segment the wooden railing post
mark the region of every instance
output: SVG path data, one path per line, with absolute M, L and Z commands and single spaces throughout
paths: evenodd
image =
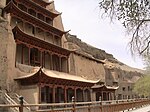
M 88 112 L 91 112 L 91 107 L 89 102 L 88 107 Z
M 20 107 L 19 108 L 19 112 L 23 112 L 23 96 L 20 96 L 19 99 Z
M 72 97 L 73 109 L 72 108 L 73 112 L 77 111 L 75 109 L 75 97 L 74 96 Z
M 100 104 L 100 112 L 103 112 L 102 101 L 101 95 L 99 98 Z

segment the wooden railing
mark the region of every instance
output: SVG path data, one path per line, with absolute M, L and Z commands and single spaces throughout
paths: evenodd
M 133 99 L 131 100 L 127 100 L 111 101 L 103 101 L 87 102 L 80 102 L 64 103 L 58 103 L 42 104 L 28 104 L 12 105 L 0 105 L 0 109 L 1 107 L 6 108 L 18 108 L 19 110 L 19 112 L 26 112 L 23 108 L 29 107 L 33 109 L 30 111 L 37 112 L 117 112 L 126 110 L 130 110 L 142 107 L 142 106 L 149 105 L 150 103 L 150 99 L 139 99 L 137 100 Z
M 15 96 L 17 101 L 20 102 L 19 96 L 20 97 L 18 94 L 14 93 L 14 97 Z M 29 104 L 24 98 L 23 100 L 23 104 L 28 105 Z M 30 108 L 29 107 L 25 107 L 26 111 L 30 111 Z
M 0 97 L 1 99 L 0 100 L 4 100 L 2 101 L 6 104 L 2 104 L 0 107 L 9 109 L 10 110 L 12 111 L 10 112 L 20 112 L 19 108 L 21 107 L 20 102 L 20 98 L 19 100 L 20 96 L 19 95 L 15 93 L 11 94 L 8 94 L 4 91 L 0 91 Z M 25 107 L 22 109 L 26 112 L 30 112 L 30 108 L 26 106 L 27 107 Z M 23 104 L 29 104 L 24 100 L 23 100 Z

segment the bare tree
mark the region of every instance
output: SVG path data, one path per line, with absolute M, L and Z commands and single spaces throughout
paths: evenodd
M 131 51 L 133 54 L 148 55 L 148 54 L 150 50 L 149 48 L 150 44 L 150 1 L 148 0 L 103 0 L 99 2 L 100 10 L 103 11 L 102 16 L 104 16 L 110 18 L 110 20 L 112 20 L 116 19 L 120 21 L 127 30 L 128 34 L 131 35 L 132 35 L 129 44 Z

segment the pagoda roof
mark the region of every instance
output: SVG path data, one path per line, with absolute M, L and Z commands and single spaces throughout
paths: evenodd
M 54 2 L 52 1 L 48 2 L 44 0 L 31 0 L 38 4 L 44 7 L 46 7 L 46 6 L 51 4 L 52 3 Z
M 117 86 L 107 86 L 104 84 L 100 85 L 96 85 L 92 86 L 92 89 L 95 91 L 114 91 L 118 89 L 119 87 L 120 86 L 115 87 Z
M 66 34 L 66 32 L 60 30 L 41 20 L 36 17 L 33 16 L 29 14 L 28 13 L 21 10 L 11 1 L 10 1 L 8 5 L 4 8 L 4 11 L 8 12 L 6 13 L 11 13 L 11 16 L 14 16 L 23 20 L 30 23 L 31 24 L 35 25 L 40 28 L 42 28 L 42 29 L 55 34 L 60 36 L 61 38 L 63 34 Z
M 46 50 L 50 52 L 53 52 L 53 54 L 63 55 L 64 57 L 68 57 L 70 55 L 70 51 L 61 47 L 50 43 L 35 37 L 28 34 L 24 32 L 17 26 L 15 27 L 14 27 L 13 31 L 15 40 L 19 42 L 19 43 L 28 44 L 32 46 L 37 47 L 37 48 Z
M 48 84 L 53 84 L 62 85 L 73 86 L 86 87 L 90 87 L 92 86 L 100 80 L 97 81 L 89 80 L 83 78 L 79 76 L 71 75 L 67 73 L 61 72 L 45 69 L 46 68 L 37 67 L 32 73 L 28 73 L 28 75 L 23 76 L 15 78 L 16 81 L 20 81 L 22 85 L 33 84 L 43 83 Z
M 27 6 L 35 10 L 36 11 L 40 12 L 45 15 L 51 18 L 52 19 L 53 19 L 59 15 L 60 15 L 60 13 L 52 12 L 44 8 L 30 0 L 19 0 L 19 2 L 26 6 Z M 39 0 L 37 1 L 41 1 L 43 0 Z

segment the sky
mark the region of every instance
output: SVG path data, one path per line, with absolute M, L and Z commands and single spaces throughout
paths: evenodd
M 119 21 L 114 21 L 112 24 L 109 19 L 103 18 L 101 18 L 101 13 L 99 9 L 99 0 L 54 0 L 56 10 L 60 12 L 62 12 L 62 19 L 65 31 L 72 30 L 68 33 L 75 35 L 83 41 L 93 46 L 106 51 L 108 53 L 112 54 L 115 58 L 124 63 L 132 67 L 139 68 L 144 68 L 144 66 L 141 58 L 131 56 L 129 46 L 128 48 L 129 36 L 126 35 L 124 27 L 123 27 Z

